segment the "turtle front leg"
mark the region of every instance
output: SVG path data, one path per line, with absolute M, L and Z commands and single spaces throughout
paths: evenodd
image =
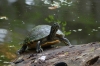
M 20 54 L 22 54 L 24 51 L 25 53 L 25 51 L 27 47 L 27 45 L 25 44 L 20 48 L 22 49 L 19 49 L 17 53 Z
M 43 52 L 43 49 L 41 47 L 41 42 L 39 41 L 38 40 L 36 48 L 36 52 L 39 52 L 37 53 L 42 52 Z
M 60 41 L 66 44 L 66 46 L 71 46 L 71 44 L 69 40 L 63 36 L 59 37 L 58 37 Z

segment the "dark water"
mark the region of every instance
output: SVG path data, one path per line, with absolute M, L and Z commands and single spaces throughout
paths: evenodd
M 100 2 L 96 0 L 95 1 L 85 0 L 82 1 L 78 0 L 71 0 L 66 2 L 62 2 L 65 0 L 54 0 L 59 4 L 56 4 L 58 8 L 52 9 L 48 9 L 48 7 L 51 7 L 51 2 L 49 1 L 43 0 L 45 1 L 35 0 L 1 0 L 0 3 L 0 50 L 0 66 L 7 66 L 11 60 L 12 61 L 15 57 L 16 59 L 16 52 L 20 47 L 19 42 L 23 41 L 23 40 L 27 35 L 30 30 L 35 26 L 41 24 L 54 24 L 51 22 L 57 21 L 63 23 L 67 23 L 66 27 L 65 25 L 65 29 L 67 32 L 71 32 L 72 33 L 66 36 L 70 41 L 73 45 L 76 44 L 84 44 L 86 43 L 99 41 L 100 37 L 100 18 L 99 20 L 100 14 L 100 7 L 99 9 L 100 4 L 99 4 Z M 52 23 L 49 23 L 50 22 Z M 62 26 L 61 27 L 62 29 Z

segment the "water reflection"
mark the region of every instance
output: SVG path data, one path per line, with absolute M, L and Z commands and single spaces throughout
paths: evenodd
M 5 16 L 1 16 L 0 19 L 3 19 L 7 20 L 9 19 Z
M 6 29 L 0 29 L 0 43 L 3 42 L 4 42 L 4 37 L 5 39 L 8 32 Z
M 17 1 L 18 0 L 6 0 L 10 3 L 13 3 Z
M 35 4 L 34 0 L 25 0 L 25 3 L 28 5 L 35 5 Z

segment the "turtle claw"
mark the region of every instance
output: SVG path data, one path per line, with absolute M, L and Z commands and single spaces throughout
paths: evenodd
M 44 51 L 42 50 L 44 49 L 40 48 L 35 51 L 38 53 L 40 53 Z

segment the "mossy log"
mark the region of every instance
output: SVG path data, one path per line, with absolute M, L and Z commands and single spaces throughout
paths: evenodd
M 52 48 L 44 49 L 45 50 L 41 53 L 37 53 L 32 50 L 29 52 L 27 52 L 22 55 L 18 56 L 18 58 L 13 61 L 12 60 L 11 66 L 100 66 L 100 42 L 90 42 L 92 43 L 78 45 L 68 46 L 60 46 Z

